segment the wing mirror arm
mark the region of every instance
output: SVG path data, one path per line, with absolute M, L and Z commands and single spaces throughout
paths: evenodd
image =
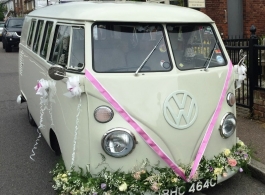
M 54 65 L 50 67 L 48 71 L 49 76 L 54 80 L 62 80 L 64 78 L 69 78 L 66 76 L 66 72 L 64 67 L 59 65 Z

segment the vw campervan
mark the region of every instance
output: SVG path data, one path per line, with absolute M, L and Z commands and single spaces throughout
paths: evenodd
M 196 10 L 177 6 L 149 3 L 123 2 L 78 2 L 51 6 L 33 11 L 25 17 L 21 39 L 19 55 L 19 75 L 21 99 L 27 102 L 29 120 L 32 124 L 36 124 L 49 145 L 56 153 L 61 154 L 67 171 L 80 167 L 99 178 L 96 182 L 89 182 L 82 188 L 86 193 L 102 192 L 106 189 L 112 192 L 129 192 L 133 194 L 148 191 L 164 194 L 183 194 L 187 191 L 193 192 L 208 188 L 231 177 L 240 168 L 248 162 L 249 158 L 242 142 L 237 142 L 236 131 L 236 114 L 234 78 L 233 67 L 214 22 L 206 15 Z M 55 178 L 58 191 L 67 190 L 58 184 L 65 181 L 60 172 Z M 105 188 L 99 185 L 93 186 L 97 182 L 105 183 Z

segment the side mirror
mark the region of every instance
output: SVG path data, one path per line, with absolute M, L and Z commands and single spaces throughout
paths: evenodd
M 63 78 L 67 78 L 66 75 L 65 68 L 59 65 L 54 65 L 50 67 L 48 71 L 49 76 L 53 79 L 56 80 L 62 80 Z

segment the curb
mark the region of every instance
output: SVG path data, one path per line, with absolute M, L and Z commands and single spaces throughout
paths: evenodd
M 265 184 L 265 165 L 253 159 L 251 159 L 251 162 L 248 167 L 249 167 L 250 172 L 252 177 L 258 180 L 264 184 Z

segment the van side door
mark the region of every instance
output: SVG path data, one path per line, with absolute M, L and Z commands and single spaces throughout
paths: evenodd
M 69 77 L 77 77 L 81 78 L 84 77 L 85 55 L 85 40 L 84 27 L 80 25 L 76 25 L 61 23 L 63 24 L 57 23 L 53 36 L 52 45 L 48 61 L 50 67 L 57 65 L 62 66 L 66 71 L 66 78 L 56 81 L 56 92 L 52 101 L 49 102 L 51 108 L 52 106 L 51 114 L 53 122 L 52 129 L 55 133 L 57 137 L 62 155 L 67 166 L 73 163 L 75 154 L 75 149 L 80 142 L 76 142 L 78 136 L 78 141 L 83 137 L 82 133 L 88 126 L 87 111 L 86 107 L 87 101 L 85 93 L 82 93 L 81 96 L 74 97 L 70 97 L 67 95 L 71 89 L 68 87 Z M 48 79 L 52 82 L 52 77 Z M 81 152 L 79 150 L 78 156 Z

